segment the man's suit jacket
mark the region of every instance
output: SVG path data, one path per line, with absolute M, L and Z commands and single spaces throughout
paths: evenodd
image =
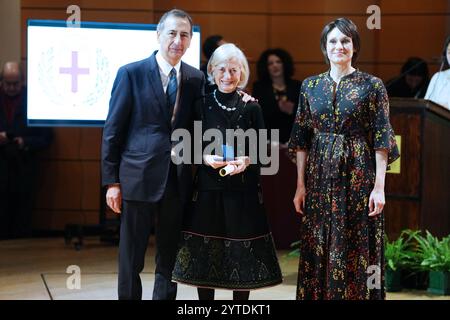
M 171 132 L 178 128 L 185 128 L 192 132 L 194 117 L 194 101 L 203 95 L 204 81 L 204 76 L 202 72 L 182 62 L 181 67 L 180 95 L 175 118 L 171 124 L 171 116 L 167 107 L 166 96 L 162 86 L 159 68 L 155 57 L 156 51 L 149 58 L 123 66 L 119 70 L 112 91 L 108 116 L 104 125 L 102 148 L 102 184 L 107 185 L 120 182 L 123 200 L 157 202 L 162 198 L 166 186 L 171 160 Z M 192 173 L 191 166 L 187 164 L 177 165 L 178 186 L 182 200 L 186 201 L 190 196 L 192 185 Z

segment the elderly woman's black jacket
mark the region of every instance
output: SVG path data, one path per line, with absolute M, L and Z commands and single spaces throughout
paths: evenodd
M 213 97 L 213 92 L 196 101 L 196 119 L 202 121 L 202 133 L 211 128 L 219 129 L 222 134 L 223 140 L 222 144 L 226 144 L 226 129 L 242 130 L 244 131 L 234 137 L 234 146 L 235 156 L 250 156 L 252 164 L 243 172 L 237 175 L 221 177 L 218 170 L 204 164 L 199 166 L 197 172 L 195 180 L 196 189 L 201 191 L 212 190 L 249 190 L 259 187 L 260 179 L 260 158 L 258 154 L 259 148 L 261 129 L 265 129 L 261 107 L 255 102 L 245 103 L 235 92 L 231 101 L 236 101 L 236 110 L 231 112 L 226 111 L 220 108 Z M 249 129 L 254 129 L 256 134 L 257 141 L 251 141 L 247 138 L 238 140 L 237 136 L 241 135 Z M 203 141 L 203 150 L 212 142 L 210 141 Z M 245 141 L 245 151 L 242 142 Z

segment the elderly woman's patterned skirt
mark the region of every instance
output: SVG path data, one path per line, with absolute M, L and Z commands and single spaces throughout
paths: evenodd
M 261 199 L 260 192 L 255 191 L 207 191 L 199 192 L 196 201 L 192 202 L 192 207 L 188 212 L 173 274 L 172 280 L 200 287 L 249 290 L 276 285 L 282 282 L 282 277 L 271 233 L 270 233 Z

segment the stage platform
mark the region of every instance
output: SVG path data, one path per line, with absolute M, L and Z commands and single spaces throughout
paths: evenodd
M 101 243 L 98 238 L 87 238 L 83 247 L 80 251 L 76 251 L 72 245 L 65 245 L 64 238 L 9 240 L 0 242 L 0 300 L 117 300 L 117 259 L 118 247 Z M 251 300 L 295 300 L 295 294 L 298 262 L 296 258 L 287 258 L 286 251 L 279 251 L 279 258 L 284 278 L 283 284 L 274 287 L 252 291 L 250 296 Z M 150 300 L 152 295 L 154 275 L 154 250 L 152 241 L 150 241 L 146 259 L 146 265 L 142 275 L 143 283 L 143 298 Z M 424 291 L 408 291 L 397 293 L 388 293 L 387 298 L 393 300 L 416 300 L 443 299 L 450 300 L 450 296 L 436 296 L 428 294 Z M 66 273 L 67 268 L 73 265 L 79 267 L 81 272 L 80 289 L 67 289 L 67 281 L 71 274 Z M 179 285 L 177 300 L 197 300 L 196 288 L 184 285 Z M 216 300 L 232 300 L 232 291 L 219 290 L 216 293 Z

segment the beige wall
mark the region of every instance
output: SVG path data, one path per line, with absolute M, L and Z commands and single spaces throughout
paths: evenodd
M 2 66 L 5 61 L 20 61 L 21 56 L 20 37 L 21 32 L 20 15 L 20 0 L 0 0 L 0 48 L 1 46 L 0 55 L 0 63 Z

